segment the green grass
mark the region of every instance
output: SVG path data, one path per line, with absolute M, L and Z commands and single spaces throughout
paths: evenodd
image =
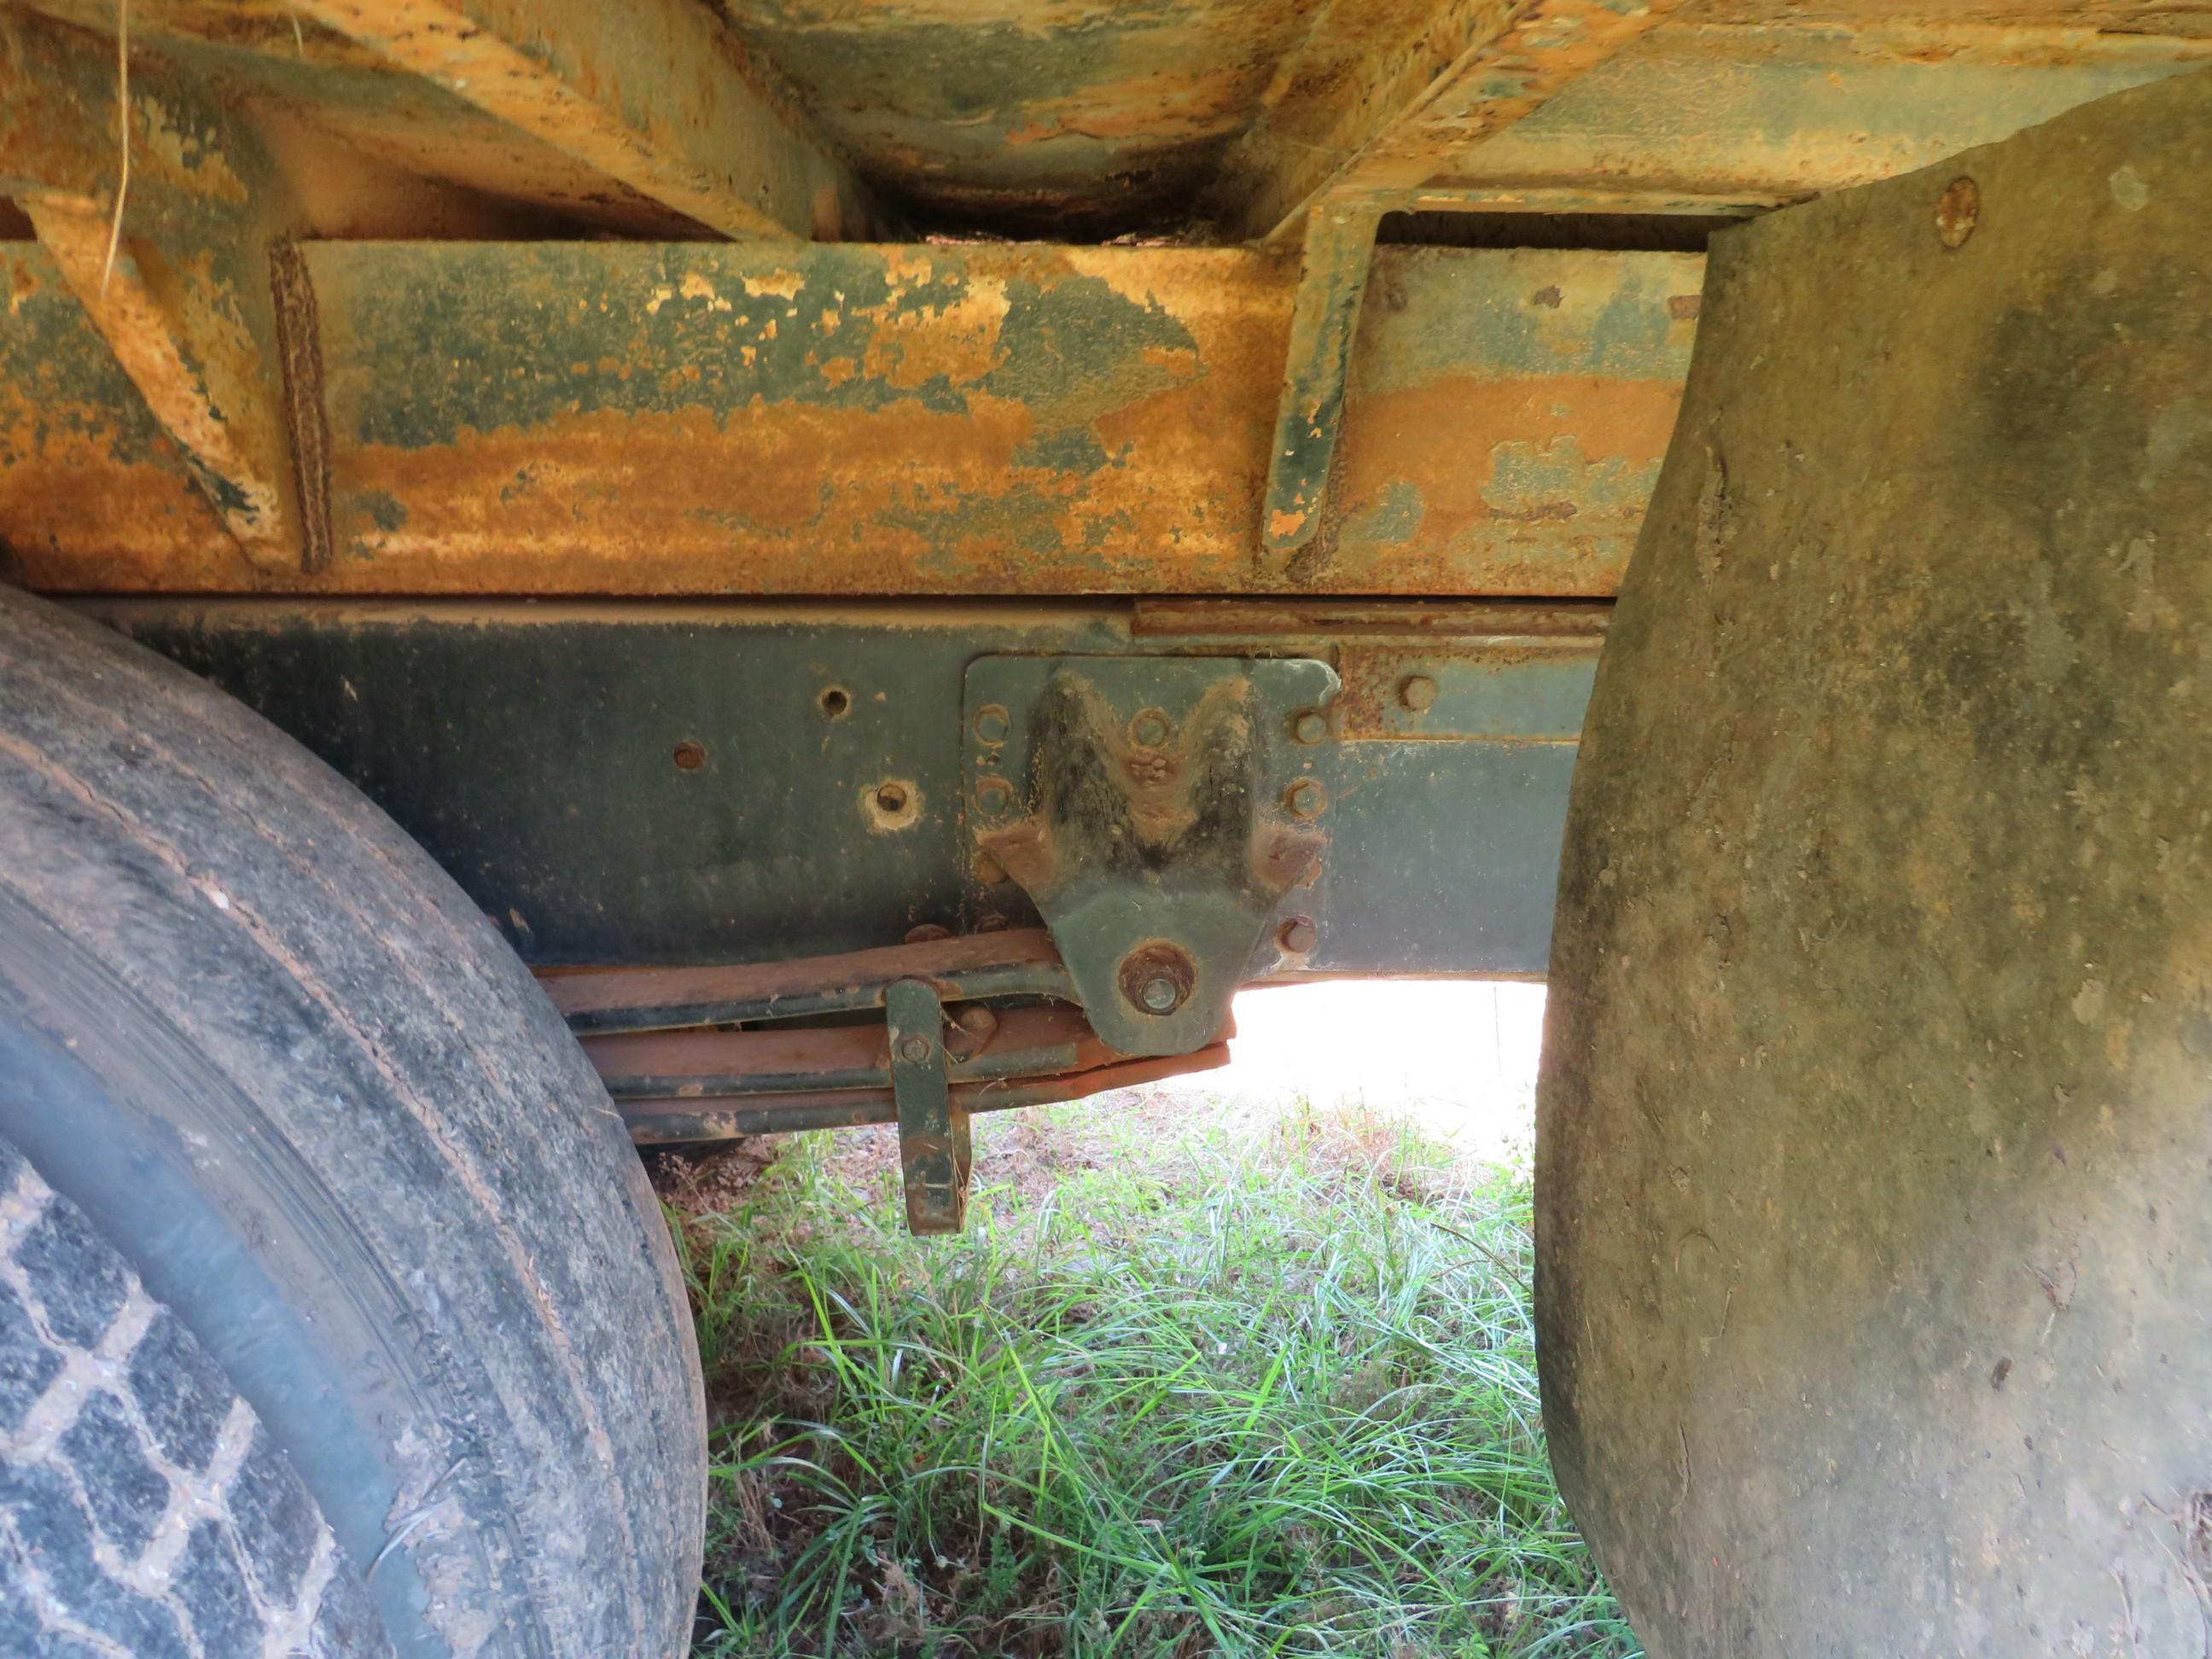
M 963 1238 L 915 1242 L 900 1228 L 894 1175 L 866 1176 L 857 1193 L 820 1137 L 798 1143 L 726 1212 L 678 1216 L 715 1420 L 708 1569 L 697 1652 L 707 1656 L 1371 1656 L 1379 1658 L 1635 1655 L 1635 1642 L 1571 1529 L 1553 1484 L 1540 1438 L 1529 1326 L 1526 1170 L 1465 1171 L 1407 1129 L 1298 1112 L 1231 1121 L 1058 1108 L 1031 1129 L 981 1121 L 978 1193 Z M 991 1186 L 1041 1143 L 1060 1167 Z

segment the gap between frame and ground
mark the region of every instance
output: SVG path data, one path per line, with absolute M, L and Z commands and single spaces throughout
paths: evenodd
M 1539 986 L 1461 982 L 1322 984 L 1248 992 L 1237 1000 L 1236 1062 L 1225 1070 L 1071 1104 L 978 1118 L 969 1226 L 957 1239 L 913 1240 L 902 1229 L 895 1131 L 864 1129 L 744 1143 L 702 1159 L 662 1158 L 655 1174 L 681 1243 L 698 1322 L 713 1433 L 708 1551 L 695 1651 L 703 1656 L 960 1656 L 1348 1655 L 1382 1659 L 1632 1658 L 1639 1650 L 1577 1535 L 1551 1480 L 1539 1413 L 1530 1317 L 1530 1141 L 1543 992 Z

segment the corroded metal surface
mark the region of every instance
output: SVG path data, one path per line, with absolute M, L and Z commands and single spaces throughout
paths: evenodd
M 154 415 L 176 441 L 247 562 L 260 569 L 300 568 L 325 542 L 325 527 L 304 514 L 282 396 L 281 321 L 266 264 L 268 245 L 290 226 L 293 209 L 264 153 L 204 88 L 171 72 L 143 72 L 130 89 L 127 126 L 118 106 L 116 69 L 87 55 L 85 36 L 42 19 L 0 16 L 0 185 L 29 216 L 47 253 Z M 132 165 L 125 206 L 118 216 L 126 146 Z
M 1228 235 L 1301 234 L 1304 204 L 1320 193 L 1348 191 L 1370 200 L 1433 181 L 1609 182 L 1550 136 L 1491 165 L 1490 149 L 1508 126 L 1572 99 L 1553 125 L 1638 177 L 1665 177 L 1686 138 L 1704 139 L 1698 174 L 1722 195 L 1784 183 L 1791 170 L 1773 164 L 1801 118 L 1784 100 L 1803 98 L 1810 148 L 1797 192 L 1894 173 L 2124 85 L 2106 60 L 2131 55 L 2146 74 L 2189 60 L 2203 14 L 2185 4 L 2149 7 L 2029 0 L 1917 7 L 1859 0 L 1808 8 L 1747 0 L 1670 18 L 1668 9 L 1555 0 L 1539 7 L 1471 0 L 1215 0 L 1189 5 L 1076 3 L 1074 0 L 722 0 L 733 29 L 784 70 L 859 167 L 924 217 L 1043 235 L 1182 227 L 1202 193 L 1210 221 Z M 1636 90 L 1669 76 L 1668 64 L 1689 65 L 1655 99 Z M 1620 89 L 1584 95 L 1583 77 L 1609 76 Z M 1987 73 L 1960 75 L 1946 94 L 1945 70 L 1977 60 Z M 1732 112 L 1747 97 L 1765 107 L 1762 121 Z
M 1304 234 L 1310 209 L 1328 184 L 1427 97 L 1469 55 L 1492 44 L 1532 6 L 1525 0 L 1334 0 L 1313 7 L 1313 21 L 1295 52 L 1288 56 L 1207 191 L 1209 209 L 1230 234 L 1258 239 L 1276 232 L 1292 240 Z
M 887 1088 L 724 1099 L 635 1099 L 619 1102 L 619 1110 L 634 1142 L 642 1146 L 694 1144 L 758 1134 L 893 1123 L 896 1115 L 891 1091 Z M 957 1084 L 950 1090 L 951 1103 L 967 1113 L 981 1113 L 1089 1098 L 1103 1092 L 1226 1066 L 1231 1059 L 1229 1045 L 1224 1042 L 1187 1054 L 1108 1063 L 1091 1069 L 1041 1079 Z
M 107 588 L 413 592 L 806 593 L 1240 592 L 1284 586 L 1256 558 L 1261 501 L 1296 268 L 1285 259 L 1233 250 L 824 246 L 805 249 L 544 244 L 475 246 L 310 246 L 330 429 L 335 559 L 322 574 L 268 575 L 188 546 L 122 549 L 51 501 L 11 504 L 0 526 L 32 585 L 76 589 L 96 565 Z M 1692 334 L 1699 262 L 1684 256 L 1382 249 L 1356 344 L 1330 519 L 1291 580 L 1322 592 L 1601 594 L 1611 591 L 1668 430 Z
M 1669 177 L 1721 198 L 1800 195 L 1900 171 L 2212 52 L 2212 28 L 2197 0 L 2142 6 L 2067 0 L 1837 0 L 1815 7 L 1734 0 L 1686 13 L 1593 0 L 1200 0 L 1192 5 L 1066 0 L 726 0 L 722 28 L 709 6 L 669 0 L 617 8 L 535 0 L 133 0 L 132 40 L 211 79 L 258 125 L 324 234 L 482 234 L 503 215 L 541 214 L 536 234 L 577 224 L 663 238 L 699 223 L 734 234 L 860 234 L 859 175 L 921 226 L 1080 239 L 1121 232 L 1214 238 L 1302 234 L 1306 202 L 1348 193 L 1377 207 L 1431 185 L 1662 193 Z M 16 0 L 111 35 L 118 10 L 109 0 Z
M 1290 292 L 1278 264 L 1235 252 L 836 246 L 791 251 L 543 245 L 539 247 L 318 250 L 337 484 L 341 581 L 373 590 L 684 592 L 1017 592 L 1221 585 L 1243 568 Z
M 883 986 L 894 978 L 928 978 L 946 1001 L 1018 995 L 1070 997 L 1065 970 L 1046 931 L 1027 927 L 963 935 L 827 957 L 742 964 L 554 970 L 543 976 L 549 998 L 579 1034 L 625 1032 L 854 1012 L 881 1006 Z
M 944 1044 L 944 1012 L 934 988 L 926 981 L 899 980 L 885 988 L 890 1075 L 896 1106 L 904 1200 L 908 1230 L 917 1235 L 952 1234 L 962 1227 L 973 1157 L 969 1114 L 952 1097 Z
M 728 235 L 832 238 L 866 223 L 866 205 L 839 164 L 814 142 L 798 108 L 762 89 L 762 77 L 695 0 L 633 0 L 614 8 L 590 0 L 297 0 L 301 12 L 625 185 Z
M 1658 30 L 1578 82 L 1510 130 L 1466 146 L 1448 125 L 1437 133 L 1438 163 L 1426 182 L 1468 188 L 1524 185 L 1578 189 L 1592 195 L 1671 191 L 1704 197 L 1799 198 L 1896 175 L 1977 143 L 1992 142 L 2091 100 L 2212 61 L 2212 40 L 2155 31 L 2186 27 L 2184 13 L 2145 11 L 2123 33 L 2068 26 L 2077 20 L 2055 7 L 2016 21 L 1978 23 L 1973 21 L 1714 24 L 1695 13 Z
M 769 1025 L 742 1030 L 684 1030 L 580 1038 L 583 1048 L 615 1098 L 685 1098 L 818 1092 L 890 1086 L 894 1051 L 883 1022 L 860 1024 Z M 963 1054 L 952 1045 L 964 1036 L 957 1025 L 945 1032 L 950 1077 L 956 1083 L 1024 1079 L 1091 1069 L 1122 1057 L 1099 1039 L 1079 1007 L 1064 1004 L 1006 1009 L 992 1016 L 990 1041 Z M 878 1001 L 887 1006 L 888 988 L 879 988 Z
M 1701 256 L 1379 249 L 1353 356 L 1340 451 L 1320 532 L 1291 564 L 1291 586 L 1310 591 L 1596 596 L 1612 593 L 1626 565 L 1676 415 L 1682 375 L 1696 330 L 1703 272 Z
M 937 219 L 1094 233 L 1122 223 L 1215 237 L 1281 224 L 1276 207 L 1668 215 L 1703 225 L 1893 171 L 2212 55 L 2196 0 L 2135 10 L 2061 0 L 1948 4 L 1937 19 L 1887 0 L 1834 0 L 1779 20 L 1767 0 L 1727 0 L 1689 15 L 1584 0 L 1509 7 L 1462 0 L 1224 0 L 1103 8 L 1087 0 L 731 0 L 727 29 L 689 0 L 611 9 L 569 0 L 144 0 L 133 9 L 132 201 L 112 273 L 103 227 L 118 182 L 111 8 L 95 0 L 0 1 L 0 177 L 175 447 L 20 460 L 0 499 L 0 541 L 21 580 L 59 590 L 651 594 L 1304 593 L 1606 595 L 1618 579 L 1668 432 L 1695 313 L 1697 265 L 1658 256 L 1385 252 L 1364 306 L 1313 304 L 1307 352 L 1292 342 L 1295 258 L 1231 248 L 973 245 L 732 249 L 551 240 L 593 234 L 849 236 L 864 227 L 863 174 Z M 55 378 L 18 336 L 0 344 L 10 407 Z M 172 504 L 177 475 L 198 482 L 238 546 L 217 544 Z M 1292 473 L 1265 500 L 1285 365 L 1291 359 Z M 86 406 L 71 418 L 120 434 L 137 413 Z M 143 491 L 143 519 L 82 501 Z
M 1372 212 L 1394 192 L 1427 181 L 1454 151 L 1479 143 L 1528 117 L 1664 21 L 1680 0 L 1454 0 L 1449 4 L 1413 8 L 1414 38 L 1404 45 L 1369 14 L 1407 10 L 1403 4 L 1328 6 L 1284 97 L 1268 107 L 1229 161 L 1229 179 L 1214 195 L 1230 229 L 1273 240 L 1295 240 L 1307 227 L 1307 204 L 1353 204 Z
M 351 240 L 368 236 L 501 238 L 587 227 L 599 231 L 658 238 L 706 234 L 692 220 L 468 101 L 465 94 L 412 73 L 388 55 L 330 28 L 289 0 L 131 0 L 127 9 L 135 62 L 166 61 L 181 72 L 225 89 L 270 148 L 314 236 Z M 94 57 L 111 69 L 118 9 L 112 0 L 28 0 L 24 7 L 107 37 L 87 43 Z
M 1139 1055 L 1180 1053 L 1215 1041 L 1278 907 L 1301 900 L 1320 876 L 1328 846 L 1326 825 L 1313 822 L 1326 793 L 1312 775 L 1338 681 L 1328 663 L 1308 658 L 1086 654 L 980 656 L 964 676 L 962 797 L 975 852 L 968 861 L 980 907 L 1025 893 L 1046 921 L 1093 1028 L 1121 1053 Z M 1292 734 L 1302 717 L 1316 727 Z
M 1317 530 L 1345 409 L 1346 386 L 1360 313 L 1372 265 L 1376 222 L 1372 215 L 1346 207 L 1315 209 L 1301 250 L 1301 275 L 1294 301 L 1261 523 L 1261 550 L 1265 559 L 1279 559 L 1307 545 Z
M 41 568 L 66 580 L 48 585 L 97 590 L 155 580 L 191 586 L 223 585 L 239 580 L 243 557 L 191 477 L 184 453 L 153 416 L 83 312 L 51 257 L 31 242 L 0 244 L 0 578 L 29 582 Z
M 824 126 L 884 191 L 938 222 L 980 223 L 1056 238 L 1189 222 L 1196 198 L 1312 25 L 1316 0 L 1146 0 L 1110 5 L 1055 0 L 722 0 L 733 31 L 788 75 Z

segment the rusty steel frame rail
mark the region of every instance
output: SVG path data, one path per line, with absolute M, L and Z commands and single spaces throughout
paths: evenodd
M 154 441 L 48 255 L 31 244 L 0 245 L 12 327 L 0 331 L 0 441 L 15 453 L 0 526 L 24 586 L 75 592 L 857 596 L 1311 592 L 1605 597 L 1617 583 L 1669 434 L 1694 334 L 1700 255 L 1380 247 L 1354 330 L 1329 475 L 1329 508 L 1296 562 L 1260 557 L 1261 507 L 1298 274 L 1293 258 L 1237 249 L 578 242 L 414 244 L 305 244 L 326 434 L 332 556 L 319 571 L 264 569 L 228 549 L 172 446 Z

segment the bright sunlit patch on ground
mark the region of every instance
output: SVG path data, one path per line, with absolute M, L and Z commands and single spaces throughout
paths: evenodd
M 1530 1135 L 1546 992 L 1540 984 L 1458 981 L 1346 981 L 1247 990 L 1236 999 L 1233 1063 L 1227 1068 L 1170 1084 L 1218 1098 L 1257 1104 L 1302 1097 L 1318 1108 L 1364 1104 L 1414 1119 L 1427 1133 L 1447 1139 L 1469 1160 L 1492 1161 L 1527 1147 Z

